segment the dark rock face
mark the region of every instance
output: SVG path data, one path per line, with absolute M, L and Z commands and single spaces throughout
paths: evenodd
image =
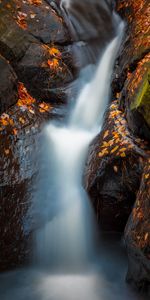
M 139 186 L 141 175 L 143 168 L 143 157 L 145 157 L 144 150 L 140 148 L 140 144 L 144 143 L 140 139 L 136 139 L 130 134 L 124 113 L 119 108 L 119 102 L 115 101 L 110 107 L 105 118 L 103 129 L 91 145 L 85 171 L 85 186 L 90 196 L 96 211 L 97 216 L 102 228 L 102 229 L 112 231 L 123 231 L 128 218 L 131 212 Z M 146 145 L 142 146 L 146 148 Z
M 16 102 L 18 98 L 17 85 L 17 77 L 15 73 L 10 65 L 8 61 L 6 61 L 1 55 L 0 58 L 0 71 L 1 69 L 0 76 L 0 113 L 3 113 L 8 107 L 12 105 Z
M 150 32 L 149 21 L 149 0 L 134 1 L 116 0 L 116 7 L 121 17 L 125 19 L 126 25 L 126 30 L 123 42 L 116 63 L 112 85 L 113 99 L 116 100 L 110 107 L 105 118 L 102 131 L 91 145 L 85 171 L 85 186 L 90 196 L 100 223 L 103 230 L 124 230 L 127 220 L 128 221 L 125 231 L 125 240 L 127 247 L 129 262 L 129 267 L 127 280 L 140 289 L 150 290 L 150 233 L 149 210 L 150 212 L 149 167 L 150 115 L 149 71 L 150 57 L 150 41 L 149 36 Z
M 145 166 L 143 174 L 139 191 L 137 197 L 135 205 L 125 230 L 125 238 L 127 246 L 128 253 L 129 259 L 129 266 L 127 278 L 128 282 L 135 286 L 139 289 L 144 291 L 149 290 L 149 294 L 150 292 L 150 234 L 150 207 L 149 209 L 150 201 L 150 158 L 148 158 Z
M 58 101 L 63 102 L 64 98 L 63 92 L 57 92 L 57 88 L 62 88 L 66 85 L 72 82 L 73 78 L 73 75 L 71 70 L 65 63 L 62 52 L 58 48 L 41 45 L 35 44 L 37 43 L 32 43 L 23 58 L 16 66 L 16 71 L 20 80 L 25 83 L 25 84 L 29 89 L 31 93 L 35 95 L 37 99 L 40 99 L 49 102 L 49 101 L 53 103 Z M 54 96 L 54 90 L 56 95 Z
M 117 88 L 116 92 L 120 92 L 120 106 L 125 112 L 129 127 L 133 134 L 141 137 L 148 141 L 150 140 L 150 121 L 149 123 L 150 114 L 149 110 L 150 106 L 149 79 L 150 51 L 150 41 L 149 36 L 150 32 L 149 23 L 149 1 L 143 0 L 137 2 L 130 0 L 132 1 L 117 1 L 117 8 L 120 13 L 128 22 L 128 27 L 126 36 L 126 40 L 122 48 L 118 62 L 119 64 L 117 76 L 121 78 L 122 85 L 116 84 Z M 149 234 L 150 236 L 149 215 L 150 208 L 149 201 L 150 196 L 149 183 L 149 143 L 147 143 L 147 149 L 146 153 L 147 159 L 144 160 L 144 168 L 142 173 L 142 177 L 134 208 L 125 230 L 125 241 L 127 246 L 129 261 L 129 267 L 127 279 L 130 282 L 139 289 L 148 290 L 150 286 L 150 267 L 149 269 L 150 258 L 149 253 L 150 245 Z
M 71 50 L 66 50 L 65 45 L 71 44 L 71 39 L 63 19 L 54 11 L 50 4 L 44 1 L 39 1 L 29 0 L 25 1 L 11 0 L 9 4 L 4 0 L 0 5 L 0 53 L 4 58 L 8 60 L 16 73 L 19 81 L 23 82 L 27 87 L 31 94 L 38 99 L 50 102 L 54 102 L 54 95 L 55 97 L 55 103 L 58 99 L 60 103 L 65 100 L 66 94 L 64 90 L 61 90 L 62 86 L 67 85 L 73 80 L 73 72 L 75 75 L 75 70 L 72 63 L 72 55 Z M 67 60 L 64 58 L 67 51 Z
M 0 118 L 0 201 L 0 232 L 1 236 L 0 245 L 0 271 L 12 268 L 22 264 L 29 260 L 30 256 L 31 247 L 29 247 L 29 240 L 31 246 L 31 229 L 28 225 L 26 218 L 27 211 L 30 205 L 33 181 L 36 175 L 38 168 L 38 162 L 35 153 L 38 153 L 39 146 L 38 142 L 43 126 L 48 119 L 53 118 L 55 113 L 50 105 L 43 102 L 38 103 L 35 99 L 30 96 L 24 86 L 20 83 L 18 90 L 19 98 L 17 104 L 11 107 L 7 112 L 2 114 Z
M 140 136 L 143 138 L 150 139 L 150 131 L 149 112 L 148 112 L 150 104 L 149 81 L 149 77 L 148 73 L 150 62 L 150 41 L 149 37 L 150 33 L 149 22 L 149 1 L 145 0 L 141 0 L 138 2 L 131 0 L 127 2 L 123 0 L 117 2 L 117 10 L 125 20 L 127 23 L 126 34 L 119 55 L 115 74 L 116 78 L 113 82 L 113 86 L 114 96 L 121 91 L 121 103 L 120 105 L 125 107 L 125 111 L 128 122 L 129 127 L 132 132 L 136 135 Z
M 149 187 L 149 141 L 150 137 L 149 116 L 149 107 L 150 103 L 149 88 L 149 51 L 150 47 L 148 35 L 149 35 L 148 16 L 148 1 L 142 0 L 138 2 L 121 0 L 123 1 L 117 1 L 117 8 L 121 15 L 125 18 L 128 23 L 125 39 L 122 45 L 119 56 L 117 60 L 112 87 L 114 99 L 118 98 L 118 112 L 115 112 L 115 103 L 111 105 L 108 114 L 105 119 L 103 130 L 94 142 L 90 150 L 86 168 L 85 185 L 94 205 L 102 227 L 106 230 L 123 230 L 131 211 L 132 213 L 125 231 L 125 239 L 128 251 L 129 261 L 128 281 L 138 288 L 149 288 L 150 284 L 149 253 L 150 246 L 149 241 L 150 230 L 149 223 L 149 198 L 150 194 Z M 135 202 L 133 210 L 132 207 Z

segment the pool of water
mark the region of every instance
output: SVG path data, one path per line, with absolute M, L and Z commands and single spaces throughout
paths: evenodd
M 26 268 L 4 273 L 0 275 L 0 299 L 3 300 L 78 300 L 149 300 L 143 295 L 137 294 L 125 283 L 125 279 L 127 268 L 127 258 L 123 243 L 118 235 L 107 234 L 100 238 L 100 243 L 98 256 L 87 266 L 87 268 L 79 272 L 67 272 L 52 273 L 49 271 L 44 271 L 33 268 Z

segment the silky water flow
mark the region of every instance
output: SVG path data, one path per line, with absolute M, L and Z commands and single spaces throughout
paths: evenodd
M 79 78 L 79 87 L 82 86 L 74 103 L 68 107 L 69 115 L 64 121 L 49 123 L 44 129 L 43 136 L 40 144 L 41 154 L 39 161 L 39 179 L 36 185 L 32 206 L 29 213 L 35 217 L 35 223 L 34 248 L 32 262 L 30 267 L 9 272 L 0 275 L 0 299 L 5 300 L 87 300 L 144 300 L 144 297 L 133 293 L 125 284 L 125 278 L 127 262 L 119 239 L 110 235 L 104 240 L 100 240 L 98 247 L 95 242 L 95 222 L 89 198 L 83 188 L 82 180 L 85 162 L 90 144 L 96 135 L 100 132 L 103 121 L 103 116 L 109 101 L 111 78 L 115 60 L 121 42 L 124 25 L 119 18 L 112 12 L 112 22 L 116 31 L 116 35 L 104 50 L 96 67 L 85 68 Z M 105 10 L 109 1 L 89 0 L 84 0 L 85 6 L 78 0 L 62 0 L 62 6 L 72 14 L 73 26 L 75 30 L 76 17 L 78 17 L 77 27 L 80 31 L 78 36 L 84 35 L 88 24 L 95 21 L 88 30 L 91 35 L 96 33 L 97 25 L 100 15 L 96 17 L 89 15 L 93 6 L 93 14 L 97 13 L 96 7 Z M 27 218 L 25 226 L 26 231 L 29 224 L 29 218 Z M 82 9 L 88 12 L 82 16 Z

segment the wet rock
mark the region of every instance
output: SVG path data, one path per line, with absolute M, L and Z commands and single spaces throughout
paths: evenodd
M 89 194 L 96 211 L 97 217 L 103 230 L 114 231 L 123 231 L 134 204 L 140 181 L 143 168 L 143 159 L 145 156 L 144 148 L 147 147 L 143 140 L 135 139 L 130 132 L 123 111 L 119 110 L 119 101 L 115 101 L 110 107 L 105 118 L 103 129 L 91 145 L 85 171 L 85 187 Z
M 38 161 L 36 158 L 36 153 L 38 153 L 39 147 L 38 141 L 43 127 L 46 121 L 54 116 L 53 108 L 48 104 L 44 102 L 38 102 L 30 96 L 23 84 L 20 84 L 18 88 L 19 97 L 17 103 L 0 116 L 0 199 L 0 232 L 1 236 L 0 245 L 0 270 L 6 270 L 24 263 L 30 258 L 31 250 L 31 229 L 28 225 L 26 218 L 27 211 L 30 205 L 32 190 L 32 184 L 38 170 Z
M 125 239 L 127 247 L 128 253 L 129 263 L 129 267 L 127 277 L 127 281 L 139 289 L 145 292 L 148 291 L 150 295 L 150 206 L 149 208 L 150 202 L 150 158 L 147 158 L 144 169 L 140 186 L 135 205 L 132 212 L 125 230 Z M 150 157 L 150 155 L 147 156 Z
M 149 33 L 150 35 L 149 18 L 149 0 L 143 0 L 137 1 L 131 0 L 127 1 L 123 0 L 121 1 L 116 1 L 117 5 L 117 10 L 127 23 L 125 36 L 116 65 L 113 83 L 112 85 L 113 89 L 114 98 L 119 97 L 120 104 L 119 106 L 125 113 L 129 128 L 134 135 L 145 139 L 145 143 L 147 143 L 147 149 L 144 150 L 147 158 L 143 159 L 143 164 L 144 168 L 142 172 L 142 178 L 140 182 L 139 189 L 134 207 L 125 230 L 125 238 L 129 260 L 129 268 L 127 280 L 136 287 L 144 291 L 148 290 L 150 285 L 150 269 L 149 264 L 150 260 L 149 251 L 150 247 L 149 236 L 149 213 L 150 209 L 149 204 L 149 146 L 148 142 L 150 139 L 150 122 L 149 124 L 150 113 L 149 109 L 150 105 L 149 84 L 150 44 Z
M 0 244 L 0 271 L 10 270 L 11 269 L 21 265 L 29 260 L 29 244 L 30 236 L 29 231 L 27 227 L 25 218 L 29 204 L 30 195 L 29 190 L 29 183 L 26 179 L 22 182 L 18 180 L 18 183 L 4 186 L 0 186 L 0 233 L 1 237 Z
M 67 85 L 72 82 L 75 71 L 72 60 L 72 54 L 67 46 L 58 46 L 57 44 L 61 45 L 66 45 L 70 43 L 70 38 L 63 19 L 59 16 L 57 14 L 48 3 L 43 0 L 36 1 L 32 0 L 21 1 L 15 0 L 11 0 L 9 4 L 5 0 L 0 3 L 0 52 L 11 64 L 17 74 L 19 81 L 23 82 L 28 88 L 31 94 L 38 99 L 50 102 L 57 102 L 62 103 L 66 98 Z
M 48 46 L 40 44 L 32 43 L 23 58 L 16 66 L 16 71 L 20 80 L 25 83 L 29 90 L 31 94 L 32 94 L 38 99 L 54 103 L 55 102 L 61 103 L 66 97 L 63 91 L 65 85 L 71 83 L 73 80 L 73 76 L 72 71 L 65 62 L 64 56 L 61 51 L 60 47 L 52 46 Z M 69 59 L 68 62 L 69 65 Z
M 136 71 L 132 72 L 133 73 L 128 72 L 128 78 L 123 89 L 122 94 L 126 99 L 126 107 L 125 109 L 129 126 L 134 133 L 134 134 L 139 135 L 144 137 L 148 140 L 150 140 L 150 77 L 149 73 L 150 61 L 150 54 L 147 54 L 137 65 Z
M 43 43 L 47 44 L 52 42 L 65 43 L 71 40 L 69 36 L 67 29 L 64 22 L 62 18 L 58 16 L 52 8 L 46 1 L 42 0 L 37 1 L 31 0 L 25 0 L 27 1 L 19 0 L 13 0 L 9 1 L 9 5 L 5 0 L 1 4 L 1 12 L 0 17 L 4 17 L 8 16 L 12 18 L 18 26 L 26 32 L 35 37 Z M 7 25 L 7 19 L 6 22 Z
M 150 32 L 149 23 L 149 1 L 145 0 L 141 0 L 138 2 L 131 0 L 127 2 L 123 0 L 121 1 L 117 1 L 117 10 L 127 23 L 125 35 L 117 62 L 116 67 L 113 83 L 112 85 L 113 89 L 114 99 L 116 96 L 116 94 L 121 92 L 121 106 L 125 108 L 128 124 L 133 133 L 143 138 L 150 139 L 150 128 L 148 122 L 149 117 L 149 113 L 147 109 L 145 115 L 145 103 L 143 107 L 143 101 L 140 100 L 141 96 L 144 91 L 144 81 L 148 83 L 148 73 L 150 57 L 149 55 L 150 47 L 150 41 L 149 36 Z M 146 107 L 150 105 L 150 97 L 148 93 L 146 93 L 147 102 Z M 141 104 L 137 108 L 137 102 Z
M 0 71 L 1 69 L 0 78 L 0 113 L 2 113 L 12 105 L 17 102 L 18 97 L 17 86 L 17 77 L 15 73 L 10 65 L 8 61 L 6 61 L 1 55 L 0 57 Z
M 15 63 L 19 61 L 24 55 L 30 44 L 34 40 L 32 36 L 30 36 L 16 24 L 15 20 L 9 15 L 4 15 L 0 13 L 0 53 L 8 60 L 12 63 Z

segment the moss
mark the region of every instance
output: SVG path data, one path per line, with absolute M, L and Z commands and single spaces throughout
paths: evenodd
M 140 86 L 139 91 L 136 96 L 134 101 L 132 102 L 130 107 L 132 111 L 133 110 L 138 110 L 143 116 L 145 120 L 149 127 L 150 127 L 150 72 L 148 72 L 144 78 L 141 87 Z

